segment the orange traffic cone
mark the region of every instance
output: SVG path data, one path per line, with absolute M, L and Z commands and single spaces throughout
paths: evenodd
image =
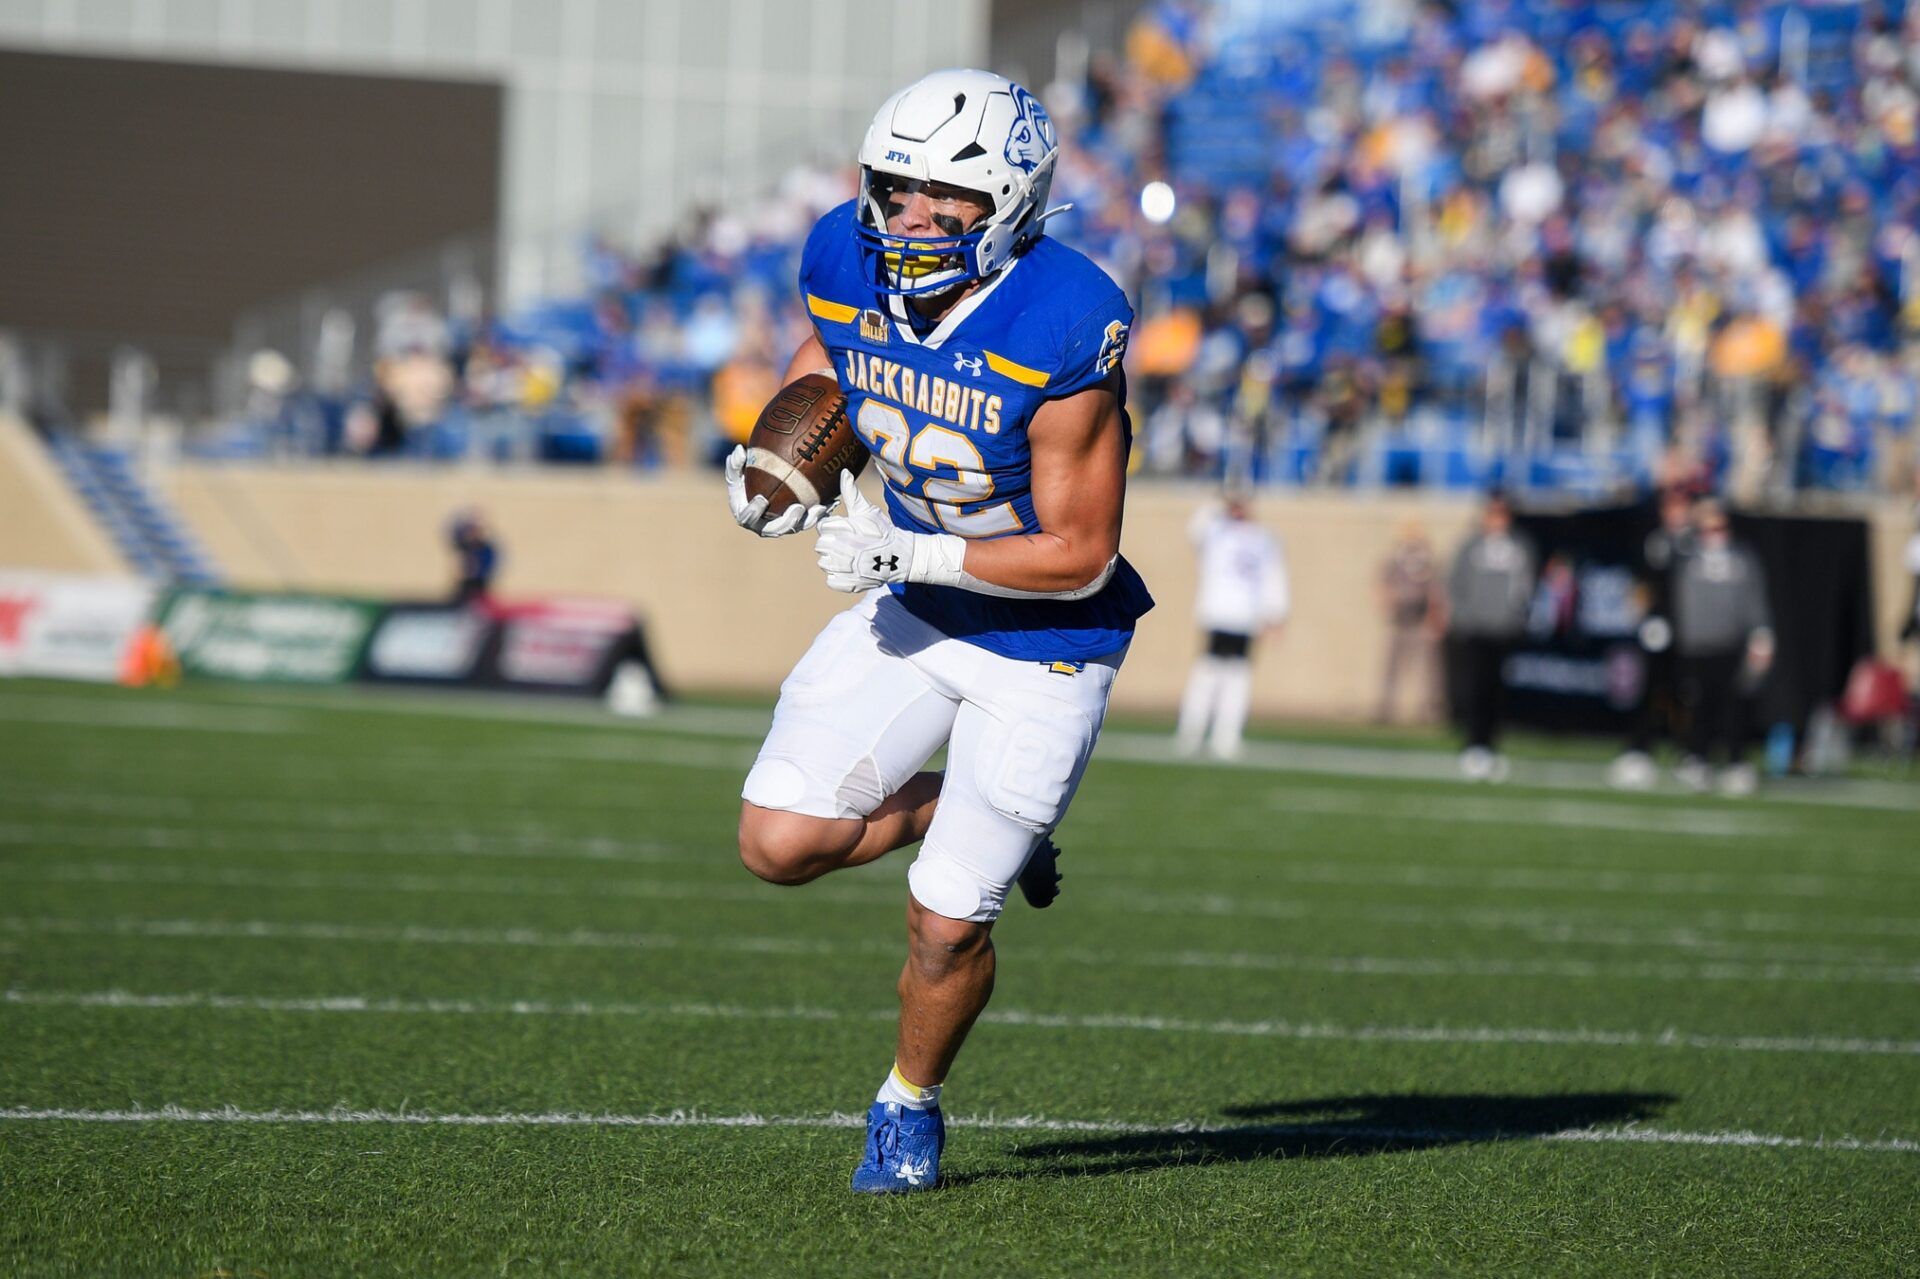
M 178 684 L 181 672 L 179 662 L 171 650 L 163 631 L 156 625 L 149 624 L 141 627 L 129 642 L 121 663 L 120 683 L 128 687 L 145 687 L 151 685 L 172 687 Z

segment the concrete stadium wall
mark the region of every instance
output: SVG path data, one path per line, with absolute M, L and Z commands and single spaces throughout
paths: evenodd
M 505 289 L 514 304 L 585 287 L 580 237 L 589 230 L 648 240 L 673 229 L 697 203 L 723 207 L 763 196 L 790 166 L 819 154 L 848 164 L 874 111 L 897 87 L 939 67 L 980 65 L 987 57 L 991 4 L 979 0 L 431 0 L 0 0 L 0 46 L 24 51 L 261 69 L 280 68 L 428 81 L 475 81 L 504 88 L 504 114 L 497 132 Z M 288 129 L 285 103 L 261 111 L 276 128 Z M 454 232 L 476 231 L 486 220 L 478 207 Z M 150 200 L 153 186 L 127 182 L 124 190 Z M 233 209 L 211 197 L 205 203 L 236 223 Z M 363 183 L 379 188 L 383 170 L 370 166 Z M 193 192 L 208 184 L 198 179 L 175 184 Z M 270 300 L 282 286 L 271 285 L 254 300 Z M 276 186 L 269 172 L 255 185 Z
M 639 477 L 605 472 L 437 470 L 355 465 L 295 468 L 182 466 L 170 472 L 162 484 L 218 563 L 238 585 L 309 588 L 420 597 L 443 595 L 453 578 L 444 532 L 450 514 L 466 505 L 479 506 L 494 526 L 504 553 L 498 586 L 502 594 L 581 593 L 630 600 L 646 614 L 665 676 L 683 687 L 772 690 L 826 619 L 849 602 L 825 588 L 812 561 L 812 537 L 763 542 L 740 533 L 729 520 L 716 473 Z M 1450 553 L 1472 518 L 1472 506 L 1456 499 L 1287 493 L 1262 498 L 1257 515 L 1285 540 L 1293 579 L 1294 612 L 1283 636 L 1261 649 L 1256 664 L 1255 709 L 1264 714 L 1352 719 L 1372 714 L 1387 635 L 1372 592 L 1373 576 L 1403 520 L 1420 520 L 1443 553 Z M 1211 491 L 1203 486 L 1137 485 L 1129 492 L 1125 550 L 1157 595 L 1116 688 L 1116 706 L 1162 711 L 1175 705 L 1196 647 L 1188 518 Z M 1883 633 L 1890 639 L 1907 598 L 1898 552 L 1907 530 L 1905 510 L 1888 506 L 1875 542 Z
M 31 430 L 17 419 L 0 412 L 0 567 L 29 568 L 81 573 L 126 573 L 127 566 L 109 539 L 81 503 Z

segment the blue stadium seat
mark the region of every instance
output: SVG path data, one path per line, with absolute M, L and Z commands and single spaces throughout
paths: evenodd
M 150 490 L 139 478 L 126 451 L 116 448 L 83 444 L 67 436 L 56 434 L 48 442 L 49 451 L 71 487 L 137 574 L 152 578 L 210 583 L 219 580 L 211 561 L 180 519 L 159 495 Z

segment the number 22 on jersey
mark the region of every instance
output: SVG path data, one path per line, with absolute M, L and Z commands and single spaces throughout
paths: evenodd
M 1022 522 L 1010 501 L 985 506 L 996 486 L 977 447 L 962 433 L 930 421 L 912 432 L 902 410 L 868 396 L 859 410 L 856 424 L 902 506 L 921 522 L 967 538 L 993 537 L 1022 531 Z

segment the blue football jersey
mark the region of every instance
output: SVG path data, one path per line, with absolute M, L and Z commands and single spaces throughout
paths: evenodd
M 990 538 L 1041 531 L 1032 503 L 1028 424 L 1043 402 L 1099 385 L 1119 365 L 1134 314 L 1123 293 L 1101 269 L 1076 251 L 1044 236 L 928 331 L 917 332 L 902 301 L 878 293 L 854 237 L 855 205 L 852 201 L 822 216 L 806 242 L 799 275 L 804 300 L 848 402 L 854 425 L 884 477 L 887 506 L 896 525 L 919 532 Z M 1102 592 L 1079 601 L 1007 599 L 951 587 L 912 583 L 892 587 L 909 610 L 944 633 L 1011 658 L 1042 661 L 1081 661 L 1122 649 L 1153 602 L 1137 572 L 1123 558 Z

